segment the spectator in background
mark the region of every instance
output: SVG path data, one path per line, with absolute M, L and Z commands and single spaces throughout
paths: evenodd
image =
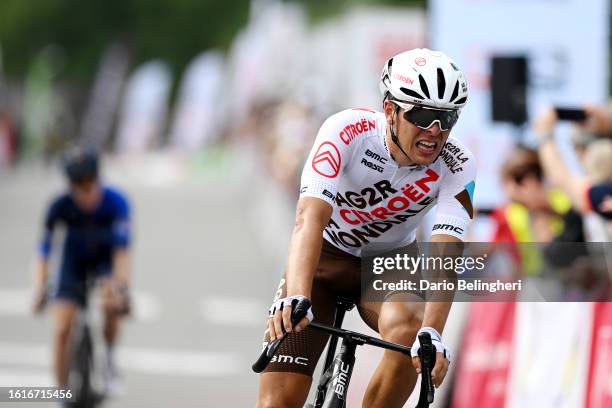
M 502 166 L 501 172 L 502 184 L 510 202 L 506 205 L 495 210 L 492 215 L 496 223 L 496 229 L 492 242 L 507 242 L 517 244 L 528 242 L 550 242 L 564 230 L 564 221 L 571 209 L 571 202 L 560 190 L 550 188 L 545 184 L 542 168 L 536 151 L 528 148 L 519 146 L 512 151 Z M 529 275 L 536 274 L 542 269 L 542 260 L 537 247 L 524 245 L 515 245 L 512 251 L 517 264 L 523 274 Z
M 4 167 L 8 167 L 15 162 L 17 153 L 17 135 L 14 122 L 8 112 L 0 111 L 0 166 Z
M 578 124 L 584 132 L 598 136 L 607 137 L 612 137 L 612 104 L 607 106 L 587 105 L 583 107 L 587 115 L 587 121 Z
M 545 173 L 552 183 L 562 189 L 571 199 L 576 209 L 582 214 L 597 213 L 609 222 L 612 218 L 612 181 L 610 177 L 612 156 L 608 156 L 610 139 L 602 139 L 591 147 L 587 148 L 584 164 L 591 177 L 573 173 L 564 162 L 563 158 L 554 141 L 554 132 L 558 119 L 554 109 L 548 108 L 539 115 L 534 123 L 534 130 L 540 140 L 539 153 Z M 586 109 L 589 118 L 580 126 L 597 134 L 610 137 L 612 114 L 602 109 L 591 108 Z
M 264 135 L 267 143 L 266 151 L 270 152 L 269 170 L 276 181 L 280 183 L 288 193 L 293 195 L 297 194 L 302 167 L 313 140 L 313 135 L 317 132 L 312 112 L 306 107 L 295 101 L 287 100 L 276 106 L 269 127 Z

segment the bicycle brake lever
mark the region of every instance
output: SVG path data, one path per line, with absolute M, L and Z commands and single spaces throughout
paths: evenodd
M 272 359 L 274 355 L 286 337 L 286 334 L 283 337 L 270 342 L 266 346 L 256 361 L 252 366 L 252 370 L 256 373 L 260 373 L 265 369 Z
M 430 333 L 424 332 L 418 335 L 420 345 L 419 354 L 421 361 L 422 372 L 421 379 L 421 390 L 418 403 L 416 408 L 427 407 L 434 401 L 435 390 L 431 378 L 431 372 L 435 364 L 435 349 L 432 343 Z
M 283 336 L 268 343 L 256 361 L 252 366 L 252 370 L 257 373 L 261 372 L 265 369 L 272 359 L 277 350 L 279 349 L 282 343 L 290 333 L 286 333 L 283 326 Z M 292 305 L 292 313 L 291 320 L 292 326 L 297 325 L 306 315 L 311 306 L 311 302 L 307 299 L 304 299 Z

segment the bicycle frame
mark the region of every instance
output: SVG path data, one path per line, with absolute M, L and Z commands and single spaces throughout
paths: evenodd
M 78 313 L 73 328 L 72 349 L 70 375 L 69 380 L 75 388 L 75 399 L 74 406 L 88 408 L 98 406 L 105 397 L 103 389 L 104 374 L 100 370 L 104 369 L 104 365 L 98 365 L 96 359 L 100 356 L 96 353 L 97 347 L 91 327 L 91 311 L 88 303 Z M 87 297 L 90 301 L 91 293 L 94 286 L 94 281 L 88 278 L 85 283 L 84 288 Z
M 338 337 L 332 335 L 330 338 L 324 365 L 322 370 L 323 376 L 318 385 L 314 407 L 322 407 L 325 400 L 328 381 L 332 378 L 324 378 L 327 374 L 330 366 L 337 361 L 334 359 L 337 346 Z M 354 303 L 349 299 L 341 297 L 338 297 L 336 301 L 337 307 L 333 327 L 337 328 L 341 328 L 346 312 L 351 310 L 354 306 Z M 338 369 L 338 377 L 341 372 L 344 375 L 340 378 L 343 379 L 346 373 L 342 371 L 343 367 L 350 362 L 341 360 L 334 365 L 334 374 Z M 346 352 L 351 350 L 344 350 L 345 352 L 342 356 L 347 358 L 347 360 L 351 360 L 350 356 L 346 354 Z M 352 361 L 350 364 L 351 368 L 354 361 L 354 351 Z M 352 374 L 352 367 L 349 372 Z M 345 400 L 345 394 L 342 400 Z
M 323 374 L 318 385 L 314 408 L 345 408 L 346 398 L 355 360 L 356 347 L 366 344 L 402 353 L 410 357 L 411 353 L 410 347 L 389 342 L 370 336 L 340 328 L 346 312 L 355 305 L 350 300 L 338 298 L 336 316 L 333 327 L 314 322 L 310 322 L 310 327 L 323 332 L 332 336 L 329 345 L 323 369 Z M 434 390 L 431 378 L 431 369 L 435 360 L 435 350 L 432 345 L 430 336 L 427 332 L 419 334 L 419 339 L 423 353 L 419 352 L 423 366 L 421 386 L 419 400 L 417 407 L 428 407 L 434 398 Z M 256 362 L 251 367 L 257 373 L 263 371 L 287 336 L 283 337 L 267 344 Z M 337 356 L 332 360 L 334 356 L 338 338 L 343 338 L 341 349 Z M 331 380 L 333 393 L 326 394 Z M 333 362 L 333 370 L 329 370 Z

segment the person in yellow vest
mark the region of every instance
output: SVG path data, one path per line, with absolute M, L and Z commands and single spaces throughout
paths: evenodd
M 514 257 L 523 274 L 528 275 L 538 274 L 542 267 L 542 258 L 538 247 L 534 245 L 518 245 L 518 244 L 532 242 L 545 243 L 550 242 L 564 230 L 564 223 L 563 218 L 571 208 L 571 203 L 568 197 L 559 190 L 547 186 L 543 176 L 543 171 L 536 151 L 525 147 L 516 147 L 510 154 L 502 166 L 501 173 L 502 185 L 509 199 L 508 204 L 494 211 L 493 218 L 496 222 L 496 230 L 492 242 L 509 242 L 517 244 L 512 250 Z

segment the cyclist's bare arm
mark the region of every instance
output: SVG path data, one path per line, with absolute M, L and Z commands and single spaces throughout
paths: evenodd
M 48 258 L 40 256 L 36 260 L 34 264 L 34 269 L 33 273 L 34 297 L 33 310 L 35 313 L 40 312 L 43 308 L 45 301 L 45 290 L 47 282 L 49 269 L 49 263 Z
M 34 292 L 33 311 L 37 313 L 42 311 L 45 305 L 46 299 L 47 285 L 49 273 L 49 259 L 51 252 L 53 232 L 56 220 L 55 211 L 56 206 L 52 205 L 48 210 L 45 218 L 42 239 L 36 259 L 33 266 L 33 288 Z
M 545 139 L 546 135 L 540 133 L 541 139 L 538 152 L 543 167 L 547 177 L 552 184 L 560 188 L 569 195 L 576 208 L 582 213 L 588 213 L 590 209 L 587 193 L 589 183 L 586 178 L 576 175 L 566 164 L 554 140 Z M 555 114 L 552 109 L 544 115 L 551 115 L 555 119 Z
M 441 292 L 443 291 L 435 291 L 435 301 L 428 301 L 425 307 L 423 327 L 432 327 L 442 334 L 452 303 L 452 299 L 454 295 L 453 291 Z M 455 255 L 461 252 L 463 241 L 456 237 L 443 234 L 440 234 L 431 236 L 431 242 L 436 244 L 431 246 L 431 257 L 442 256 L 440 257 Z M 439 278 L 444 278 L 450 281 L 455 279 L 454 271 L 449 270 L 445 271 L 439 271 Z
M 436 291 L 433 295 L 433 301 L 428 300 L 425 306 L 424 317 L 422 327 L 432 327 L 442 334 L 452 305 L 452 300 L 454 296 L 454 291 Z M 441 256 L 441 257 L 460 254 L 463 247 L 463 241 L 456 237 L 443 234 L 432 235 L 431 242 L 436 244 L 431 246 L 431 251 L 430 256 L 434 257 Z M 436 355 L 436 362 L 432 372 L 432 381 L 437 388 L 440 385 L 448 372 L 449 362 L 439 351 Z M 453 271 L 439 271 L 438 277 L 453 282 L 456 278 Z M 417 358 L 413 358 L 413 365 L 420 373 L 420 360 Z
M 300 295 L 310 298 L 314 273 L 319 260 L 323 237 L 323 230 L 331 218 L 332 208 L 330 204 L 320 199 L 311 197 L 302 197 L 298 202 L 296 213 L 295 225 L 290 242 L 286 273 L 287 296 Z M 282 337 L 282 327 L 288 332 L 292 332 L 291 318 L 291 308 L 284 308 L 282 313 L 277 313 L 268 323 L 269 333 L 272 340 Z M 302 330 L 308 323 L 308 319 L 304 318 L 296 327 L 296 331 Z
M 129 285 L 130 273 L 130 255 L 128 247 L 121 247 L 115 249 L 113 253 L 112 265 L 112 269 L 113 277 L 118 284 L 125 285 Z

